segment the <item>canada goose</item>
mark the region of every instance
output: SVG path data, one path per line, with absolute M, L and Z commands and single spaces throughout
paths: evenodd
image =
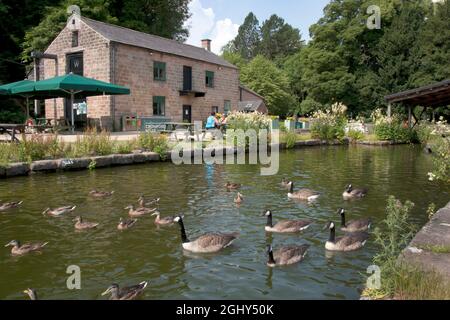
M 224 234 L 218 233 L 211 233 L 203 235 L 193 241 L 189 241 L 186 235 L 184 224 L 182 216 L 177 216 L 173 221 L 179 223 L 181 230 L 182 247 L 186 250 L 197 253 L 214 253 L 219 251 L 225 248 L 230 246 L 233 242 L 240 235 L 237 233 Z
M 146 206 L 158 205 L 160 201 L 160 198 L 158 198 L 154 199 L 149 202 L 145 202 L 145 200 L 144 196 L 140 196 L 138 200 L 139 206 L 141 208 L 148 207 Z
M 307 251 L 310 246 L 305 244 L 300 246 L 288 246 L 282 247 L 277 250 L 274 253 L 271 245 L 269 245 L 267 251 L 269 258 L 267 265 L 271 267 L 290 265 L 300 262 L 305 258 Z
M 24 201 L 19 201 L 17 202 L 11 202 L 0 204 L 0 212 L 3 211 L 5 211 L 11 209 L 16 208 L 22 204 L 23 202 Z
M 96 228 L 99 224 L 100 223 L 86 222 L 85 222 L 81 216 L 77 216 L 73 221 L 76 221 L 75 228 L 75 229 L 80 230 L 85 230 L 92 229 Z
M 110 192 L 98 191 L 94 189 L 95 190 L 90 191 L 89 195 L 93 196 L 91 197 L 100 198 L 110 197 L 116 192 L 112 191 Z
M 38 300 L 38 298 L 36 290 L 32 289 L 33 288 L 29 288 L 23 291 L 23 293 L 27 294 L 29 296 L 30 300 Z
M 119 284 L 112 284 L 106 291 L 102 293 L 102 297 L 108 294 L 111 294 L 110 300 L 132 300 L 136 299 L 139 295 L 143 293 L 144 289 L 148 286 L 148 282 L 144 281 L 140 283 L 140 284 L 128 287 L 123 288 L 119 288 Z
M 237 195 L 237 196 L 234 200 L 235 203 L 237 204 L 241 204 L 244 200 L 244 198 L 242 194 L 238 192 Z
M 152 214 L 152 216 L 156 216 L 155 223 L 155 224 L 163 226 L 168 225 L 170 225 L 174 224 L 174 217 L 170 216 L 162 218 L 161 219 L 161 215 L 159 211 L 156 211 L 156 212 Z
M 135 209 L 133 205 L 131 205 L 123 209 L 128 210 L 129 210 L 129 216 L 132 217 L 139 217 L 152 213 L 153 213 L 158 209 L 151 209 L 144 207 L 137 208 Z
M 118 226 L 117 225 L 118 230 L 126 230 L 132 227 L 136 224 L 137 220 L 138 219 L 128 219 L 124 220 L 123 218 L 120 218 Z
M 364 197 L 367 193 L 368 192 L 367 188 L 353 188 L 353 186 L 351 184 L 347 186 L 345 191 L 343 192 L 343 196 L 344 200 L 347 200 L 355 198 L 360 198 Z
M 368 233 L 353 233 L 337 238 L 335 232 L 335 225 L 333 222 L 329 222 L 325 228 L 329 228 L 330 234 L 329 240 L 325 243 L 325 248 L 330 251 L 342 251 L 346 252 L 361 249 L 366 244 L 368 237 Z
M 289 188 L 290 184 L 289 186 L 290 181 L 286 178 L 283 178 L 280 184 L 281 186 L 281 187 L 285 188 Z
M 76 206 L 64 206 L 66 207 L 62 207 L 54 209 L 46 208 L 48 209 L 44 210 L 42 214 L 51 216 L 56 217 L 66 214 L 75 210 L 76 208 Z
M 38 251 L 48 244 L 48 242 L 42 243 L 29 243 L 21 245 L 20 241 L 14 240 L 13 240 L 6 244 L 5 247 L 12 246 L 11 253 L 11 254 L 15 256 L 22 255 L 35 251 Z
M 264 229 L 268 232 L 279 233 L 295 233 L 300 232 L 306 230 L 310 226 L 312 222 L 308 220 L 287 220 L 278 222 L 276 225 L 273 225 L 272 217 L 272 213 L 269 209 L 263 216 L 267 216 L 267 223 Z
M 345 232 L 351 232 L 349 233 L 358 232 L 363 232 L 369 230 L 372 222 L 370 218 L 362 218 L 357 220 L 353 220 L 346 222 L 345 211 L 345 210 L 341 208 L 338 212 L 341 216 L 341 230 Z
M 317 192 L 309 189 L 304 188 L 294 192 L 294 184 L 291 180 L 288 184 L 289 188 L 290 192 L 289 190 L 288 196 L 289 198 L 294 199 L 312 201 L 316 200 L 321 195 Z
M 234 183 L 228 182 L 227 182 L 225 186 L 228 190 L 236 190 L 241 188 L 241 184 Z

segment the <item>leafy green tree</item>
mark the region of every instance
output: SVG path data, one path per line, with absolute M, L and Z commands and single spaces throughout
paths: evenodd
M 67 9 L 69 5 L 77 5 L 80 7 L 82 16 L 105 22 L 116 24 L 135 29 L 139 31 L 155 34 L 160 36 L 182 40 L 188 35 L 188 31 L 183 26 L 184 21 L 189 17 L 188 6 L 188 0 L 64 0 L 56 6 L 46 7 L 43 12 L 43 18 L 40 23 L 26 32 L 23 47 L 22 60 L 29 60 L 30 53 L 34 50 L 38 50 L 43 51 L 64 27 L 68 17 Z
M 281 56 L 288 56 L 297 52 L 302 46 L 300 31 L 287 23 L 280 17 L 276 15 L 272 15 L 269 19 L 264 22 L 261 27 L 261 40 L 258 47 L 258 53 L 263 55 L 269 59 L 274 59 Z
M 287 115 L 298 107 L 296 100 L 291 93 L 289 89 L 289 79 L 273 62 L 262 56 L 258 55 L 248 64 L 241 69 L 241 79 L 242 83 L 259 94 L 265 97 L 270 113 L 276 115 Z
M 82 15 L 87 17 L 106 22 L 117 23 L 118 20 L 110 15 L 108 8 L 110 4 L 108 0 L 64 0 L 59 5 L 45 8 L 43 18 L 38 25 L 28 30 L 25 34 L 23 45 L 22 59 L 25 61 L 29 61 L 31 52 L 35 50 L 44 51 L 51 42 L 64 27 L 70 14 L 67 13 L 67 8 L 71 5 L 77 5 L 80 7 Z
M 112 16 L 118 18 L 120 25 L 136 30 L 169 38 L 184 41 L 189 34 L 188 29 L 185 28 L 184 23 L 190 16 L 188 5 L 191 0 L 110 0 L 110 5 L 109 10 Z
M 260 31 L 259 22 L 255 15 L 251 11 L 245 19 L 243 24 L 239 27 L 238 34 L 235 39 L 231 41 L 232 51 L 241 55 L 244 59 L 249 60 L 255 57 L 257 53 L 257 49 L 260 41 Z
M 241 69 L 244 67 L 247 62 L 239 53 L 235 53 L 228 50 L 224 50 L 222 54 L 222 58 Z
M 398 14 L 380 40 L 376 49 L 377 62 L 379 66 L 378 72 L 379 78 L 379 82 L 383 88 L 383 93 L 386 94 L 405 90 L 414 87 L 411 76 L 415 73 L 420 66 L 421 62 L 418 58 L 414 45 L 418 40 L 418 32 L 415 30 L 420 30 L 424 23 L 426 14 L 425 9 L 418 4 L 411 2 L 406 2 L 399 9 Z
M 446 1 L 442 3 L 436 3 L 434 11 L 425 22 L 423 27 L 420 32 L 416 43 L 416 48 L 419 60 L 421 64 L 416 73 L 412 77 L 411 81 L 414 86 L 426 85 L 438 81 L 450 78 L 450 17 L 450 1 Z

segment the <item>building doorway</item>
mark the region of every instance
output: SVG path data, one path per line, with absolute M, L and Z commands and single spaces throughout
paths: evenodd
M 86 98 L 80 99 L 74 99 L 74 107 L 77 109 L 74 109 L 74 121 L 75 129 L 81 130 L 86 128 L 87 124 L 87 111 Z M 83 76 L 84 71 L 83 62 L 83 52 L 77 53 L 67 54 L 66 59 L 66 72 L 75 74 Z M 65 99 L 65 117 L 70 123 L 71 117 L 71 110 L 70 99 Z
M 192 123 L 192 107 L 189 105 L 183 105 L 183 122 L 188 123 Z

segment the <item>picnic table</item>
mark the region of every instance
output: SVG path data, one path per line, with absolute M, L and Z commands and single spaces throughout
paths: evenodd
M 16 133 L 24 133 L 25 129 L 25 125 L 23 124 L 0 124 L 0 134 L 7 134 L 11 137 L 10 142 L 19 142 L 19 140 L 16 136 Z M 6 140 L 7 142 L 9 141 L 7 140 Z

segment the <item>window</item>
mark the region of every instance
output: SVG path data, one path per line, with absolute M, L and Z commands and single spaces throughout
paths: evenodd
M 165 81 L 166 79 L 166 63 L 162 62 L 156 62 L 155 60 L 154 64 L 153 69 L 154 67 L 154 80 L 161 81 Z
M 224 111 L 225 115 L 226 115 L 231 112 L 231 101 L 227 100 L 225 100 L 224 107 Z
M 206 78 L 205 83 L 206 81 L 206 87 L 212 87 L 210 88 L 214 87 L 214 72 L 208 71 L 206 71 Z
M 77 31 L 73 31 L 72 34 L 72 47 L 77 47 L 79 44 L 79 32 Z
M 153 99 L 153 115 L 156 116 L 165 116 L 165 97 L 163 96 L 154 96 Z
M 219 113 L 219 107 L 217 106 L 213 106 L 212 108 L 212 112 Z

